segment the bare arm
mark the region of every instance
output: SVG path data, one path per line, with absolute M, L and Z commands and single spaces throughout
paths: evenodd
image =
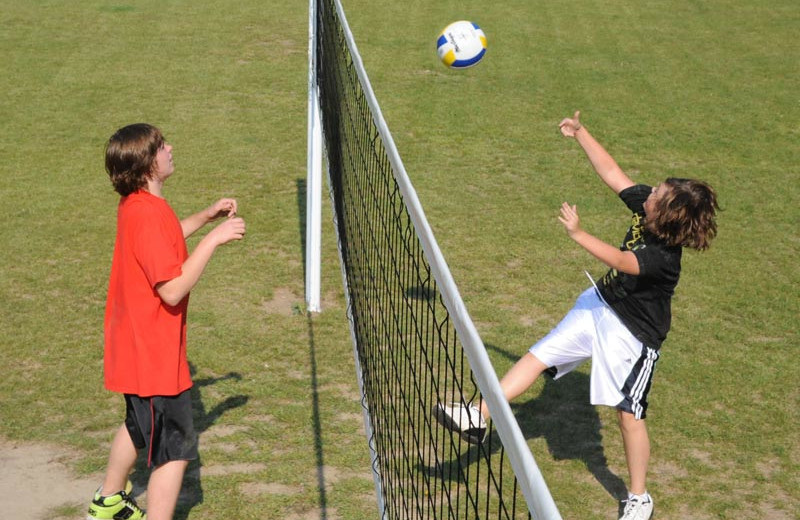
M 245 224 L 242 218 L 229 218 L 220 224 L 205 236 L 198 244 L 192 253 L 183 264 L 181 275 L 168 281 L 157 284 L 155 288 L 162 300 L 167 304 L 173 306 L 178 304 L 191 290 L 197 283 L 217 247 L 233 240 L 239 240 L 243 238 L 245 233 Z
M 223 198 L 201 211 L 181 220 L 181 225 L 184 237 L 187 238 L 195 232 L 207 224 L 224 216 L 231 217 L 237 214 L 237 200 L 229 198 Z
M 599 177 L 617 194 L 635 184 L 624 172 L 609 153 L 602 147 L 579 121 L 580 112 L 576 111 L 573 118 L 565 118 L 559 125 L 562 135 L 575 138 L 583 149 Z
M 606 265 L 611 268 L 627 274 L 638 275 L 640 271 L 638 260 L 632 251 L 623 251 L 603 241 L 581 229 L 576 206 L 563 202 L 559 219 L 564 226 L 568 234 L 573 240 Z

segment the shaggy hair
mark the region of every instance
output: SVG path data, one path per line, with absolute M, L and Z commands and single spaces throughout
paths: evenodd
M 716 193 L 708 184 L 697 180 L 674 178 L 669 178 L 664 182 L 668 190 L 656 203 L 654 215 L 647 218 L 646 225 L 647 230 L 673 246 L 684 246 L 700 251 L 708 249 L 717 232 L 716 213 L 719 209 Z
M 106 145 L 105 154 L 105 167 L 114 188 L 120 195 L 125 196 L 146 187 L 148 178 L 153 170 L 159 149 L 164 145 L 165 140 L 160 130 L 152 125 L 141 123 L 137 123 L 123 127 L 113 134 Z

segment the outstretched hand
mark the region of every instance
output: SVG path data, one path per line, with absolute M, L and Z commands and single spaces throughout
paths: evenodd
M 236 216 L 238 207 L 236 199 L 230 198 L 222 198 L 207 209 L 207 213 L 209 221 L 213 221 L 225 216 L 229 218 Z
M 559 128 L 562 134 L 566 137 L 575 137 L 576 133 L 582 126 L 579 120 L 580 111 L 575 111 L 573 118 L 567 118 L 563 119 L 559 125 Z
M 567 202 L 563 202 L 560 211 L 561 215 L 557 218 L 564 226 L 567 233 L 571 236 L 576 232 L 580 230 L 580 221 L 577 210 L 577 206 L 575 205 L 570 206 Z

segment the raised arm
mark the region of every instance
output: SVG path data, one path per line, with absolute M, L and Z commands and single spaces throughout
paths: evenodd
M 602 147 L 579 121 L 580 111 L 576 111 L 572 118 L 566 118 L 558 125 L 563 136 L 576 139 L 586 154 L 599 177 L 617 194 L 635 184 L 624 172 L 609 153 Z
M 559 220 L 564 226 L 570 238 L 610 268 L 632 275 L 638 275 L 640 271 L 638 260 L 632 251 L 622 251 L 583 230 L 580 226 L 580 221 L 576 206 L 564 202 L 560 210 Z

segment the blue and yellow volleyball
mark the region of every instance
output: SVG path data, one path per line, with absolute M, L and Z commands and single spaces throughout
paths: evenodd
M 449 24 L 440 34 L 437 41 L 437 52 L 441 61 L 449 68 L 461 69 L 474 66 L 482 60 L 486 52 L 487 46 L 487 39 L 482 29 L 473 22 L 461 20 Z

